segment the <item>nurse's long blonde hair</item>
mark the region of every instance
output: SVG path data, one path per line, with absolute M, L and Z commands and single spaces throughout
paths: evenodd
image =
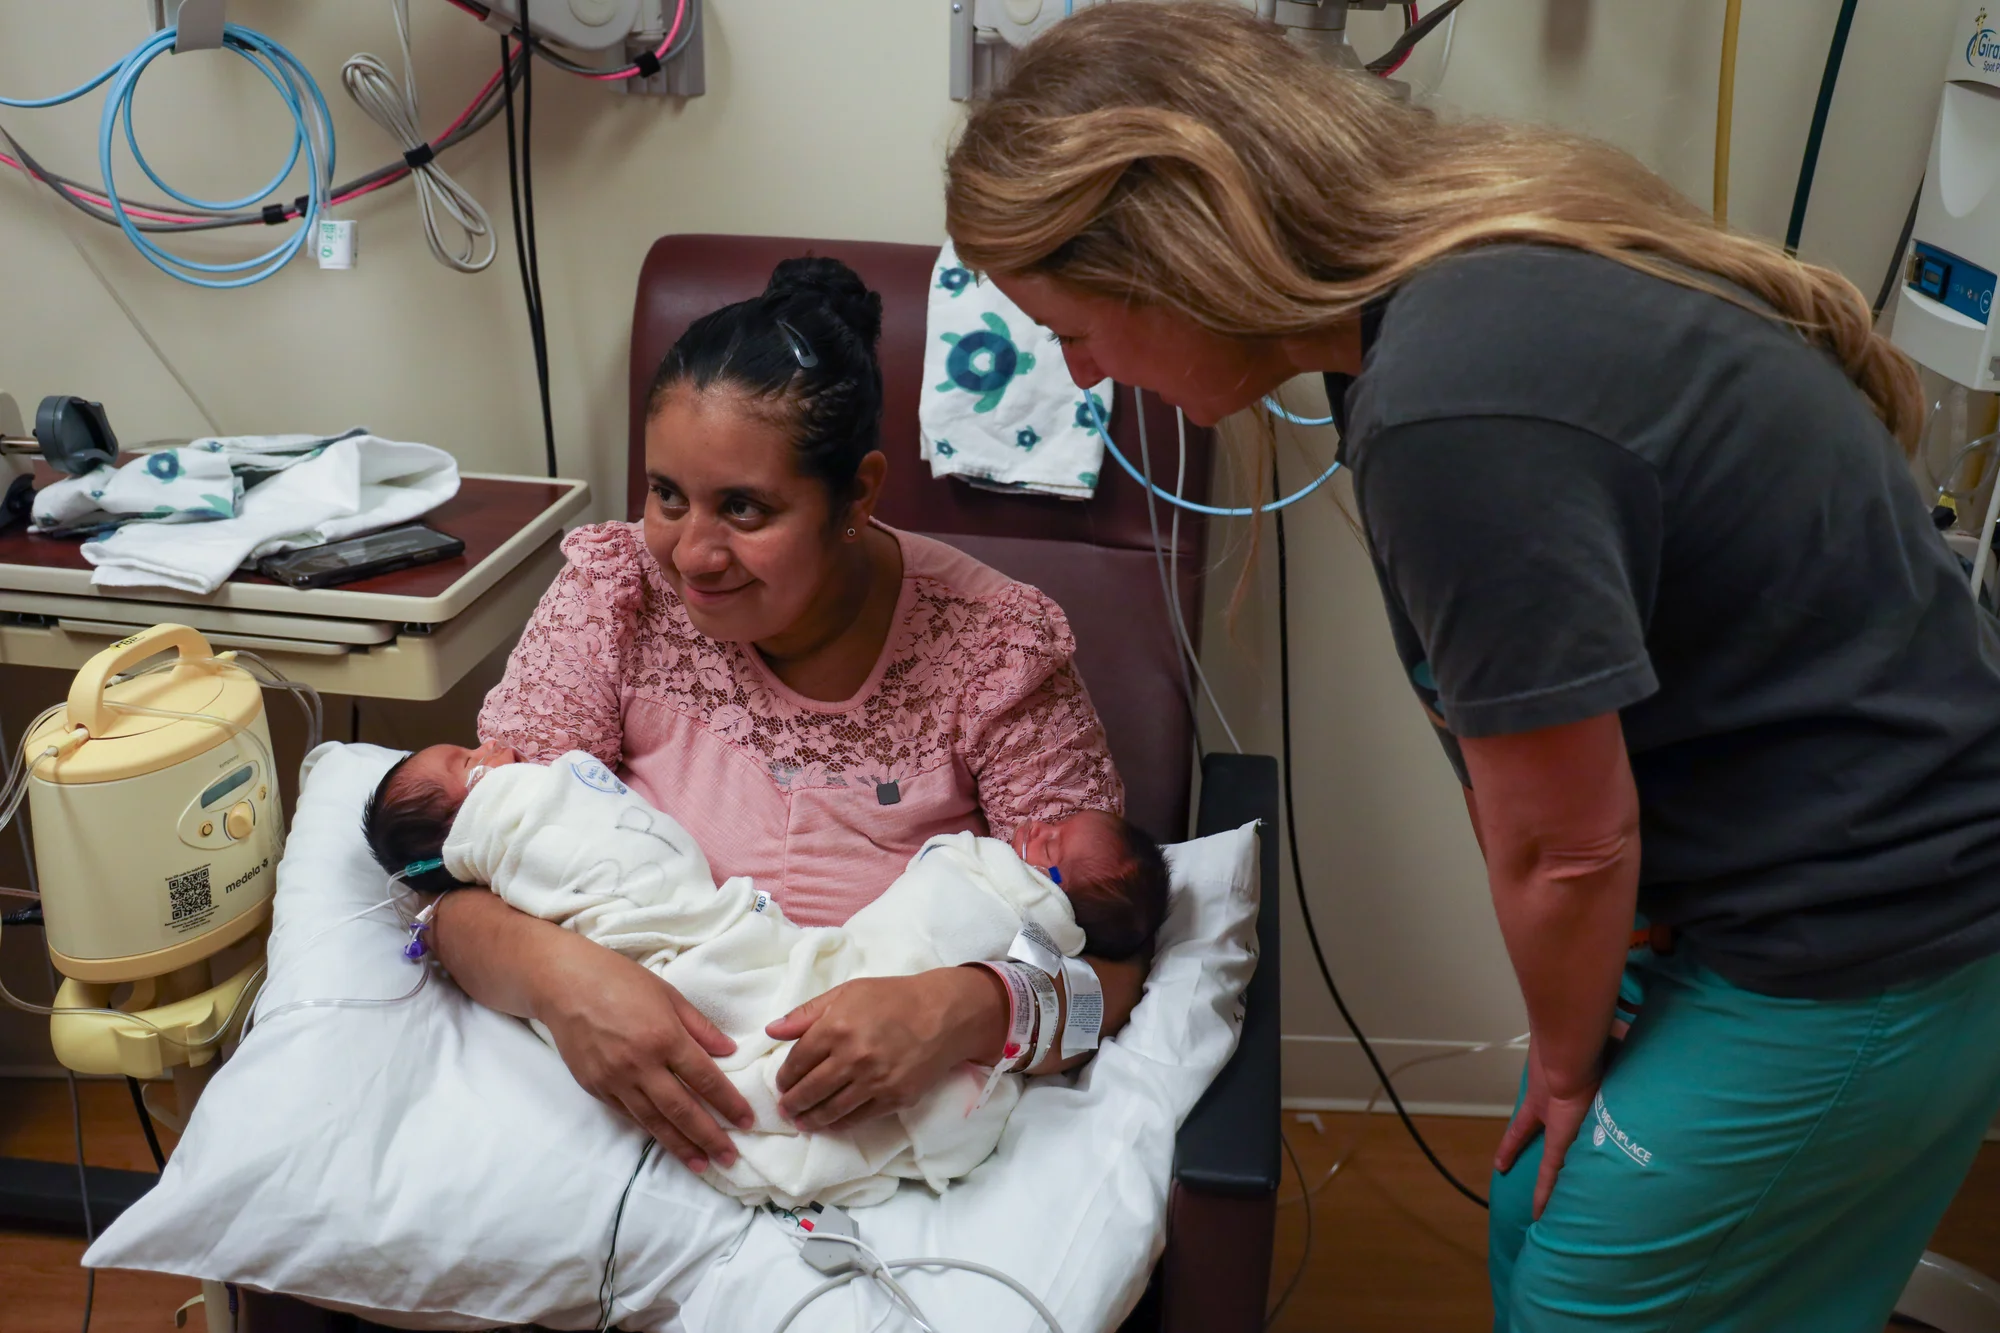
M 1452 252 L 1503 241 L 1583 249 L 1671 281 L 1702 287 L 1708 274 L 1746 290 L 1838 360 L 1907 452 L 1917 445 L 1925 406 L 1913 363 L 1875 332 L 1863 295 L 1836 272 L 1792 259 L 1768 243 L 1722 230 L 1632 156 L 1596 140 L 1490 121 L 1452 122 L 1395 100 L 1376 78 L 1334 68 L 1232 2 L 1100 3 L 1056 25 L 1022 52 L 1003 88 L 975 108 L 948 162 L 947 225 L 962 261 L 988 272 L 1047 275 L 1084 291 L 1173 309 L 1218 334 L 1251 337 L 1299 335 L 1351 316 L 1426 264 Z

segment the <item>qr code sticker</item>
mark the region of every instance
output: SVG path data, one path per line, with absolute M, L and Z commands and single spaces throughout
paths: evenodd
M 167 879 L 171 910 L 170 924 L 182 922 L 209 912 L 214 908 L 208 865 L 196 869 Z

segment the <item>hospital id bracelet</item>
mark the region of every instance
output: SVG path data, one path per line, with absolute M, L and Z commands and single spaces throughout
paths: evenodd
M 1011 962 L 981 962 L 976 965 L 988 969 L 1001 980 L 1009 999 L 1009 1032 L 1000 1057 L 995 1063 L 995 1070 L 1005 1072 L 1021 1067 L 1024 1057 L 1030 1057 L 1034 1033 L 1036 1014 L 1032 988 L 1028 980 L 1028 969 Z
M 1067 999 L 1061 1039 L 1061 1057 L 1066 1060 L 1095 1049 L 1099 1043 L 1103 1024 L 1104 1006 L 1101 984 L 1093 968 L 1081 958 L 1063 958 L 1062 963 Z
M 1039 925 L 1031 921 L 1022 927 L 1009 946 L 1008 958 L 1024 963 L 1050 976 L 1056 975 L 1061 971 L 1063 952 Z
M 1023 1062 L 1023 1069 L 1033 1070 L 1058 1044 L 1058 1030 L 1061 1014 L 1060 996 L 1053 977 L 1037 968 L 1029 967 L 1022 969 L 1033 991 L 1038 1011 L 1032 1052 Z

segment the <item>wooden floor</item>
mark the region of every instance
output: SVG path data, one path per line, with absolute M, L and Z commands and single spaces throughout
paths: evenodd
M 1473 1333 L 1490 1328 L 1491 1308 L 1485 1273 L 1485 1213 L 1458 1195 L 1432 1171 L 1393 1116 L 1321 1115 L 1323 1132 L 1287 1113 L 1284 1129 L 1309 1184 L 1317 1184 L 1351 1144 L 1355 1155 L 1314 1197 L 1312 1257 L 1291 1300 L 1273 1326 L 1274 1333 L 1403 1333 L 1412 1330 Z M 1932 1241 L 1931 1249 L 1988 1274 L 2000 1274 L 2000 1143 L 1988 1143 Z M 1427 1140 L 1456 1175 L 1483 1193 L 1503 1122 L 1492 1119 L 1417 1117 Z M 1279 1211 L 1271 1292 L 1274 1305 L 1298 1269 L 1306 1229 L 1289 1163 Z
M 81 1237 L 0 1231 L 0 1333 L 80 1333 L 86 1280 L 78 1262 L 85 1247 Z M 0 1155 L 74 1163 L 75 1153 L 67 1085 L 59 1080 L 0 1080 Z M 195 1281 L 127 1272 L 101 1272 L 96 1279 L 91 1324 L 92 1333 L 172 1333 L 174 1310 L 200 1291 Z M 86 1160 L 94 1166 L 151 1171 L 154 1165 L 123 1082 L 80 1080 Z M 171 1130 L 158 1128 L 162 1144 L 170 1152 L 175 1139 Z M 162 1086 L 153 1094 L 171 1104 L 170 1091 Z M 189 1321 L 191 1330 L 203 1327 L 197 1319 Z
M 1452 1192 L 1430 1169 L 1392 1117 L 1321 1114 L 1322 1129 L 1287 1115 L 1285 1131 L 1309 1183 L 1317 1184 L 1352 1143 L 1355 1155 L 1314 1197 L 1312 1255 L 1294 1294 L 1273 1328 L 1284 1333 L 1475 1333 L 1491 1323 L 1484 1270 L 1485 1214 Z M 80 1238 L 0 1232 L 0 1333 L 78 1333 L 83 1307 Z M 56 1081 L 0 1081 L 0 1154 L 72 1162 L 74 1153 L 66 1086 Z M 1987 1273 L 2000 1274 L 2000 1144 L 1988 1144 L 1932 1247 Z M 91 1328 L 97 1333 L 170 1333 L 172 1312 L 198 1290 L 192 1281 L 109 1271 L 98 1276 Z M 90 1081 L 82 1084 L 86 1156 L 92 1165 L 144 1170 L 152 1165 L 123 1084 Z M 1500 1121 L 1430 1117 L 1419 1121 L 1439 1155 L 1465 1180 L 1482 1189 Z M 1297 1269 L 1304 1247 L 1304 1214 L 1290 1169 L 1281 1196 L 1272 1289 L 1274 1303 Z

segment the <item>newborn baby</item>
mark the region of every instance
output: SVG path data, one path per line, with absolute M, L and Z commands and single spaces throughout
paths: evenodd
M 815 996 L 856 977 L 900 975 L 1003 957 L 1020 928 L 1037 925 L 1063 953 L 1125 958 L 1144 951 L 1165 915 L 1167 878 L 1161 851 L 1143 831 L 1104 811 L 1020 827 L 1009 844 L 967 833 L 933 837 L 882 895 L 839 927 L 805 928 L 789 921 L 771 897 L 740 876 L 717 887 L 701 849 L 679 824 L 635 795 L 592 755 L 572 751 L 547 766 L 524 764 L 506 747 L 433 746 L 401 761 L 377 785 L 363 827 L 376 861 L 394 875 L 435 860 L 443 864 L 405 876 L 413 888 L 430 893 L 461 884 L 486 884 L 516 908 L 562 925 L 632 958 L 665 978 L 738 1044 L 717 1063 L 754 1109 L 754 1127 L 731 1134 L 740 1155 L 731 1168 L 713 1162 L 704 1177 L 719 1189 L 750 1202 L 864 1204 L 886 1199 L 900 1179 L 921 1179 L 939 1190 L 990 1154 L 1019 1095 L 1019 1077 L 1003 1077 L 983 1104 L 984 1073 L 964 1066 L 914 1107 L 849 1129 L 804 1135 L 779 1114 L 776 1075 L 791 1045 L 769 1038 L 764 1026 Z

